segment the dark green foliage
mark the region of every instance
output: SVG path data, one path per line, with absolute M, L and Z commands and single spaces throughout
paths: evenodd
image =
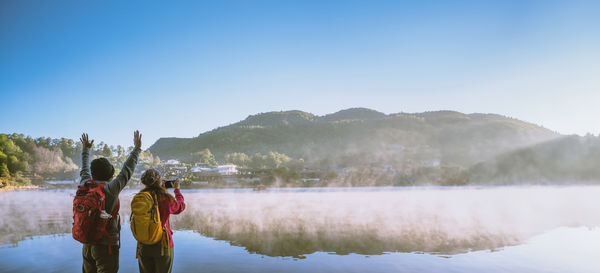
M 224 157 L 226 163 L 230 164 L 234 164 L 241 168 L 254 169 L 252 170 L 274 169 L 278 168 L 284 165 L 292 165 L 297 167 L 300 161 L 295 161 L 290 158 L 287 155 L 275 152 L 270 152 L 266 154 L 256 153 L 251 156 L 249 156 L 243 153 L 236 153 L 226 154 Z
M 325 164 L 333 169 L 354 166 L 391 164 L 397 166 L 411 167 L 424 160 L 439 159 L 445 165 L 457 165 L 466 168 L 477 162 L 492 158 L 501 153 L 557 137 L 556 133 L 535 125 L 502 116 L 489 114 L 465 114 L 448 111 L 429 112 L 414 114 L 401 113 L 388 115 L 364 108 L 354 108 L 321 117 L 299 111 L 275 112 L 253 115 L 240 122 L 204 133 L 195 138 L 161 138 L 150 147 L 150 151 L 164 159 L 174 158 L 191 161 L 192 157 L 189 151 L 198 151 L 208 147 L 218 161 L 230 161 L 235 164 L 246 165 L 243 158 L 235 158 L 234 153 L 243 153 L 250 158 L 256 153 L 265 154 L 277 152 L 292 158 L 304 158 L 306 166 L 321 166 Z
M 108 157 L 106 158 L 112 157 L 112 151 L 108 145 L 106 144 L 104 144 L 102 148 L 102 156 L 104 157 Z
M 6 164 L 4 163 L 0 163 L 0 178 L 5 179 L 11 178 L 10 177 L 10 173 L 8 168 Z M 0 159 L 1 161 L 1 157 Z
M 42 137 L 35 139 L 29 136 L 14 133 L 12 134 L 0 134 L 0 179 L 13 183 L 20 184 L 29 183 L 32 178 L 37 179 L 72 179 L 78 176 L 79 165 L 81 161 L 81 152 L 82 146 L 80 142 L 70 139 L 63 138 L 57 139 Z M 119 146 L 115 148 L 101 142 L 93 149 L 92 153 L 94 157 L 102 156 L 107 158 L 115 165 L 120 165 L 124 162 L 126 155 L 123 147 Z M 150 165 L 155 165 L 159 159 L 154 157 L 148 152 L 143 152 L 140 156 L 140 161 Z
M 364 120 L 381 119 L 386 117 L 385 114 L 377 111 L 365 108 L 352 108 L 348 109 L 342 110 L 335 113 L 326 115 L 317 119 L 318 121 L 327 122 L 347 120 Z
M 17 174 L 17 172 L 25 170 L 28 166 L 26 161 L 23 161 L 27 158 L 24 153 L 19 146 L 17 146 L 9 136 L 5 134 L 0 134 L 0 178 L 7 179 Z
M 233 153 L 225 155 L 224 160 L 225 158 L 225 163 L 230 164 L 234 164 L 242 168 L 247 168 L 250 163 L 250 157 L 244 153 Z
M 242 121 L 204 133 L 195 138 L 161 138 L 139 157 L 146 167 L 156 166 L 159 159 L 151 154 L 159 155 L 163 159 L 178 159 L 190 163 L 202 162 L 209 166 L 220 164 L 235 164 L 240 168 L 260 173 L 261 183 L 270 185 L 321 186 L 331 185 L 350 186 L 409 185 L 455 185 L 491 183 L 498 184 L 538 182 L 600 181 L 600 139 L 590 135 L 585 137 L 571 136 L 565 137 L 539 126 L 503 116 L 491 114 L 466 114 L 450 111 L 440 111 L 411 114 L 401 113 L 387 115 L 366 108 L 352 108 L 321 117 L 301 111 L 273 112 L 253 115 Z M 0 134 L 0 178 L 6 181 L 25 180 L 31 177 L 76 177 L 81 151 L 81 143 L 69 139 L 33 138 L 19 134 Z M 116 166 L 120 166 L 133 147 L 113 147 L 101 142 L 94 148 L 93 155 L 107 157 Z M 318 178 L 319 182 L 302 183 L 302 178 Z M 184 179 L 188 185 L 192 179 Z
M 0 171 L 5 179 L 27 182 L 30 180 L 22 175 L 38 177 L 54 177 L 67 178 L 71 177 L 74 170 L 79 167 L 73 163 L 73 157 L 80 158 L 76 151 L 80 149 L 81 145 L 72 140 L 63 138 L 59 139 L 44 138 L 42 137 L 35 139 L 28 136 L 26 137 L 22 134 L 0 134 L 0 153 L 5 156 L 0 156 Z M 5 173 L 8 169 L 8 175 Z
M 204 163 L 208 166 L 213 166 L 217 165 L 217 163 L 215 159 L 213 154 L 211 153 L 209 149 L 205 148 L 197 152 L 192 153 L 191 156 L 191 161 L 195 163 L 196 162 Z
M 251 127 L 254 126 L 279 126 L 294 125 L 307 124 L 315 120 L 315 116 L 312 114 L 300 111 L 286 111 L 284 112 L 271 112 L 248 116 L 244 121 L 238 123 L 238 125 Z

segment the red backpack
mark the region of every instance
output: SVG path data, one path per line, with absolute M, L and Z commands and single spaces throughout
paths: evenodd
M 108 238 L 109 244 L 109 254 L 110 248 L 111 237 L 108 230 L 110 221 L 118 214 L 119 205 L 118 201 L 114 210 L 110 215 L 105 212 L 105 194 L 103 189 L 106 184 L 96 182 L 90 179 L 78 187 L 73 203 L 73 220 L 72 234 L 74 239 L 85 244 L 96 244 L 103 238 Z

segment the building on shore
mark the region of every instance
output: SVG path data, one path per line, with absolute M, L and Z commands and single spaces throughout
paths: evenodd
M 188 174 L 188 167 L 184 164 L 179 161 L 175 159 L 171 159 L 166 161 L 159 163 L 158 168 L 163 178 L 176 178 L 174 177 L 181 178 L 186 177 Z
M 221 178 L 229 178 L 238 175 L 237 165 L 220 165 L 214 168 L 202 167 L 194 167 L 190 169 L 194 180 L 203 181 L 212 181 L 217 180 Z

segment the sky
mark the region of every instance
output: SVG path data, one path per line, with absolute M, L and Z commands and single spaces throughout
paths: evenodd
M 387 113 L 453 110 L 465 113 L 495 113 L 528 121 L 565 134 L 600 134 L 600 1 L 443 1 L 180 1 L 165 3 L 150 1 L 34 1 L 0 0 L 0 9 L 0 132 L 76 139 L 85 131 L 97 142 L 130 146 L 135 128 L 143 133 L 143 147 L 148 147 L 161 137 L 194 137 L 204 132 L 242 120 L 249 115 L 270 111 L 299 110 L 322 115 L 353 107 L 365 107 Z

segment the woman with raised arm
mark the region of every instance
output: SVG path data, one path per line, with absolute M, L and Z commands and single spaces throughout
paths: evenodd
M 141 181 L 145 188 L 140 191 L 141 194 L 150 193 L 144 196 L 151 197 L 153 203 L 151 211 L 157 206 L 159 214 L 156 218 L 160 218 L 161 230 L 159 241 L 153 244 L 144 244 L 138 240 L 138 245 L 137 254 L 140 273 L 154 273 L 171 272 L 173 264 L 174 246 L 172 239 L 172 233 L 169 219 L 171 214 L 178 214 L 185 210 L 185 202 L 180 190 L 180 183 L 177 179 L 173 184 L 175 197 L 168 193 L 160 174 L 158 170 L 154 169 L 148 169 L 142 174 Z M 132 200 L 132 217 L 135 217 L 135 209 Z M 134 236 L 136 235 L 134 230 Z

